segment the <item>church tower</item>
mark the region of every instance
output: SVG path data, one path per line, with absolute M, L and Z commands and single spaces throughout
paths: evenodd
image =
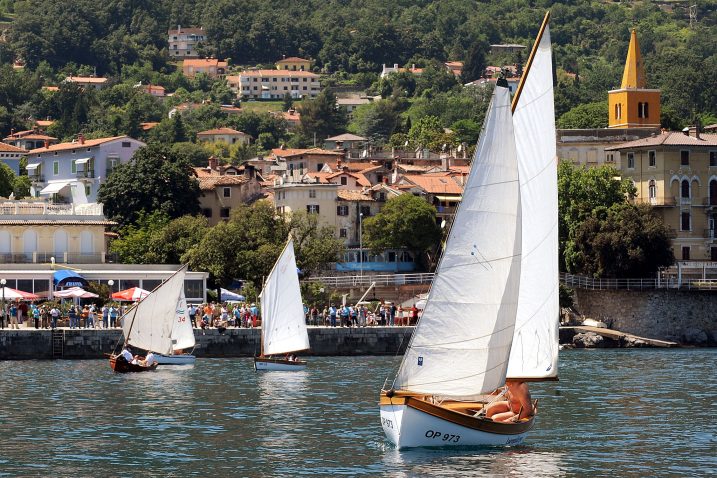
M 644 68 L 637 39 L 636 30 L 632 29 L 622 81 L 620 89 L 609 91 L 608 97 L 609 109 L 609 128 L 660 128 L 660 90 L 646 88 Z

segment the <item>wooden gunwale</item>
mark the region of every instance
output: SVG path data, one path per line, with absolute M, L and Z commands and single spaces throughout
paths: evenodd
M 272 363 L 287 365 L 302 366 L 306 365 L 307 361 L 298 360 L 290 361 L 285 359 L 281 359 L 264 357 L 255 357 L 254 360 L 255 362 Z
M 514 423 L 496 422 L 484 417 L 475 417 L 458 410 L 481 409 L 484 404 L 480 402 L 444 402 L 440 405 L 430 403 L 426 401 L 427 397 L 398 391 L 391 397 L 386 396 L 386 392 L 382 390 L 380 398 L 380 405 L 404 405 L 433 416 L 464 427 L 490 433 L 505 435 L 516 435 L 524 433 L 530 430 L 534 423 L 534 416 Z
M 109 361 L 110 359 L 110 365 L 114 372 L 121 373 L 139 372 L 143 372 L 152 371 L 156 369 L 158 365 L 156 362 L 152 365 L 148 367 L 143 366 L 129 363 L 124 360 L 118 361 L 119 356 L 111 355 Z

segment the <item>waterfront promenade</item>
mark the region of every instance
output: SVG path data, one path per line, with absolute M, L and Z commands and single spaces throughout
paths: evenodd
M 0 359 L 90 359 L 101 358 L 114 351 L 116 346 L 123 340 L 122 329 L 72 329 L 68 328 L 48 329 L 0 329 Z M 311 350 L 300 355 L 329 356 L 394 355 L 404 352 L 414 328 L 413 326 L 331 327 L 308 326 Z M 209 328 L 205 330 L 195 329 L 197 345 L 193 353 L 199 357 L 249 357 L 260 354 L 260 328 L 233 328 L 223 329 Z

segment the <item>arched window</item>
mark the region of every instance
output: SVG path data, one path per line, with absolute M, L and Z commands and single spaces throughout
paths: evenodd
M 709 204 L 712 205 L 717 205 L 717 180 L 713 178 L 710 182 L 709 187 Z
M 66 231 L 62 229 L 60 229 L 54 232 L 54 255 L 57 261 L 59 262 L 64 260 L 64 253 L 68 252 L 68 235 Z
M 650 180 L 648 190 L 650 199 L 655 199 L 656 197 L 656 185 L 655 180 Z
M 32 261 L 33 253 L 37 252 L 38 242 L 38 235 L 33 229 L 29 229 L 24 232 L 22 237 L 23 241 L 23 252 L 27 261 Z
M 690 198 L 690 184 L 688 180 L 684 179 L 681 183 L 681 197 L 684 198 Z

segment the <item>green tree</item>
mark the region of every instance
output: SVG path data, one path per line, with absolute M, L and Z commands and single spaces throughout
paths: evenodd
M 354 111 L 351 128 L 358 134 L 371 139 L 373 142 L 381 144 L 385 143 L 394 131 L 398 123 L 400 114 L 398 102 L 392 98 L 387 100 L 380 100 L 361 106 Z
M 307 140 L 311 141 L 315 138 L 318 145 L 328 137 L 345 131 L 346 125 L 346 117 L 343 109 L 338 108 L 336 97 L 333 93 L 328 90 L 324 90 L 313 100 L 304 101 L 299 109 L 301 116 L 301 133 Z
M 330 263 L 336 262 L 344 250 L 343 242 L 335 238 L 335 228 L 322 223 L 319 215 L 299 211 L 291 214 L 289 223 L 294 241 L 297 261 L 297 265 L 301 270 L 305 277 L 325 268 Z
M 117 255 L 120 263 L 140 264 L 144 264 L 156 262 L 149 249 L 153 241 L 153 236 L 169 223 L 169 218 L 163 211 L 154 211 L 146 214 L 143 210 L 137 217 L 135 224 L 129 224 L 120 228 L 118 237 L 111 242 L 110 250 Z
M 486 59 L 489 48 L 489 44 L 482 36 L 474 41 L 469 50 L 462 69 L 461 76 L 461 82 L 465 84 L 480 78 L 484 75 L 485 70 L 488 65 Z
M 394 248 L 405 248 L 417 254 L 426 252 L 437 244 L 441 236 L 441 229 L 436 223 L 436 209 L 421 198 L 408 193 L 389 199 L 378 214 L 363 221 L 364 243 L 372 250 L 376 252 Z
M 593 211 L 591 215 L 576 228 L 573 239 L 566 250 L 565 257 L 568 271 L 600 278 L 636 278 L 653 277 L 659 269 L 674 264 L 674 258 L 668 229 L 662 220 L 649 205 L 635 205 L 623 203 L 617 203 L 608 208 L 600 207 Z
M 142 211 L 148 212 L 161 211 L 171 219 L 187 214 L 196 214 L 199 210 L 199 188 L 198 183 L 191 173 L 190 165 L 186 159 L 179 156 L 167 147 L 156 145 L 149 145 L 136 151 L 129 163 L 119 166 L 107 179 L 98 192 L 98 201 L 103 203 L 107 216 L 123 225 L 134 224 Z
M 607 100 L 603 101 L 578 105 L 565 113 L 560 117 L 557 123 L 557 128 L 570 129 L 591 129 L 606 128 L 608 125 L 608 105 Z
M 8 198 L 10 194 L 14 192 L 16 178 L 14 173 L 12 169 L 4 163 L 0 161 L 0 197 Z

